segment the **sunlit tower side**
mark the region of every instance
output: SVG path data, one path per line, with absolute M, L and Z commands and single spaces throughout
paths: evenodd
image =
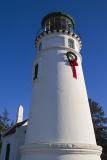
M 96 141 L 91 117 L 85 83 L 81 64 L 82 62 L 82 58 L 80 52 L 82 45 L 79 36 L 74 33 L 74 22 L 72 17 L 67 14 L 60 12 L 55 12 L 47 15 L 43 18 L 42 23 L 42 31 L 37 38 L 36 41 L 37 54 L 33 65 L 33 81 L 32 96 L 29 117 L 29 123 L 26 136 L 26 141 L 25 145 L 21 148 L 22 160 L 100 160 L 101 147 L 96 145 Z

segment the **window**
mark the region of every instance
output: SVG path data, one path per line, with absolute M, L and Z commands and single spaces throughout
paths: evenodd
M 37 64 L 34 69 L 34 75 L 33 80 L 37 79 L 38 75 L 38 64 Z
M 68 18 L 62 15 L 63 16 L 58 15 L 60 16 L 52 16 L 52 17 L 47 19 L 44 24 L 44 28 L 46 32 L 47 31 L 52 30 L 50 31 L 57 30 L 64 30 L 71 31 L 73 28 L 73 22 L 70 21 L 72 20 Z
M 40 41 L 39 46 L 39 52 L 42 48 L 42 43 Z
M 68 45 L 69 47 L 74 49 L 74 40 L 70 39 L 68 39 Z
M 6 153 L 5 160 L 9 160 L 10 158 L 9 159 L 10 155 L 10 144 L 7 144 L 6 151 Z
M 54 18 L 51 18 L 50 21 L 50 30 L 54 30 L 55 26 L 54 25 Z
M 61 28 L 62 30 L 66 30 L 66 19 L 62 17 L 61 20 Z

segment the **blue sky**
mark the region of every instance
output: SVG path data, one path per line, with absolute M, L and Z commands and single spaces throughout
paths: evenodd
M 89 97 L 101 104 L 107 116 L 107 52 L 107 17 L 107 1 L 105 0 L 57 0 L 0 0 L 0 112 L 2 112 L 5 107 L 8 111 L 11 119 L 15 120 L 17 108 L 21 103 L 24 107 L 25 111 L 25 117 L 27 117 L 29 109 L 31 96 L 32 86 L 32 63 L 36 53 L 34 43 L 37 33 L 41 27 L 41 20 L 47 13 L 55 11 L 63 11 L 73 16 L 75 23 L 75 32 L 80 34 L 83 45 L 81 52 L 83 59 L 83 67 L 87 89 Z

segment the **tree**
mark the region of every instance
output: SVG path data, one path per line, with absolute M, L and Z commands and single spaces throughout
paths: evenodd
M 8 113 L 6 109 L 5 108 L 2 114 L 0 114 L 0 151 L 2 146 L 1 138 L 4 133 L 13 125 L 13 123 L 8 117 Z
M 92 117 L 93 124 L 95 132 L 97 144 L 103 147 L 103 154 L 107 154 L 107 118 L 105 116 L 102 106 L 101 106 L 96 102 L 91 99 L 89 99 L 89 103 Z

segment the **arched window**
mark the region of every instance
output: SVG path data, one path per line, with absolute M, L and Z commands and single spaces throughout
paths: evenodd
M 40 42 L 39 45 L 39 52 L 42 48 L 42 42 Z
M 74 45 L 74 40 L 72 39 L 68 39 L 68 45 L 69 47 L 74 49 L 75 48 Z
M 10 155 L 10 144 L 7 144 L 6 151 L 6 153 L 5 160 L 9 160 L 10 158 L 9 159 Z
M 38 65 L 37 63 L 34 69 L 34 75 L 33 80 L 37 79 L 38 75 Z

